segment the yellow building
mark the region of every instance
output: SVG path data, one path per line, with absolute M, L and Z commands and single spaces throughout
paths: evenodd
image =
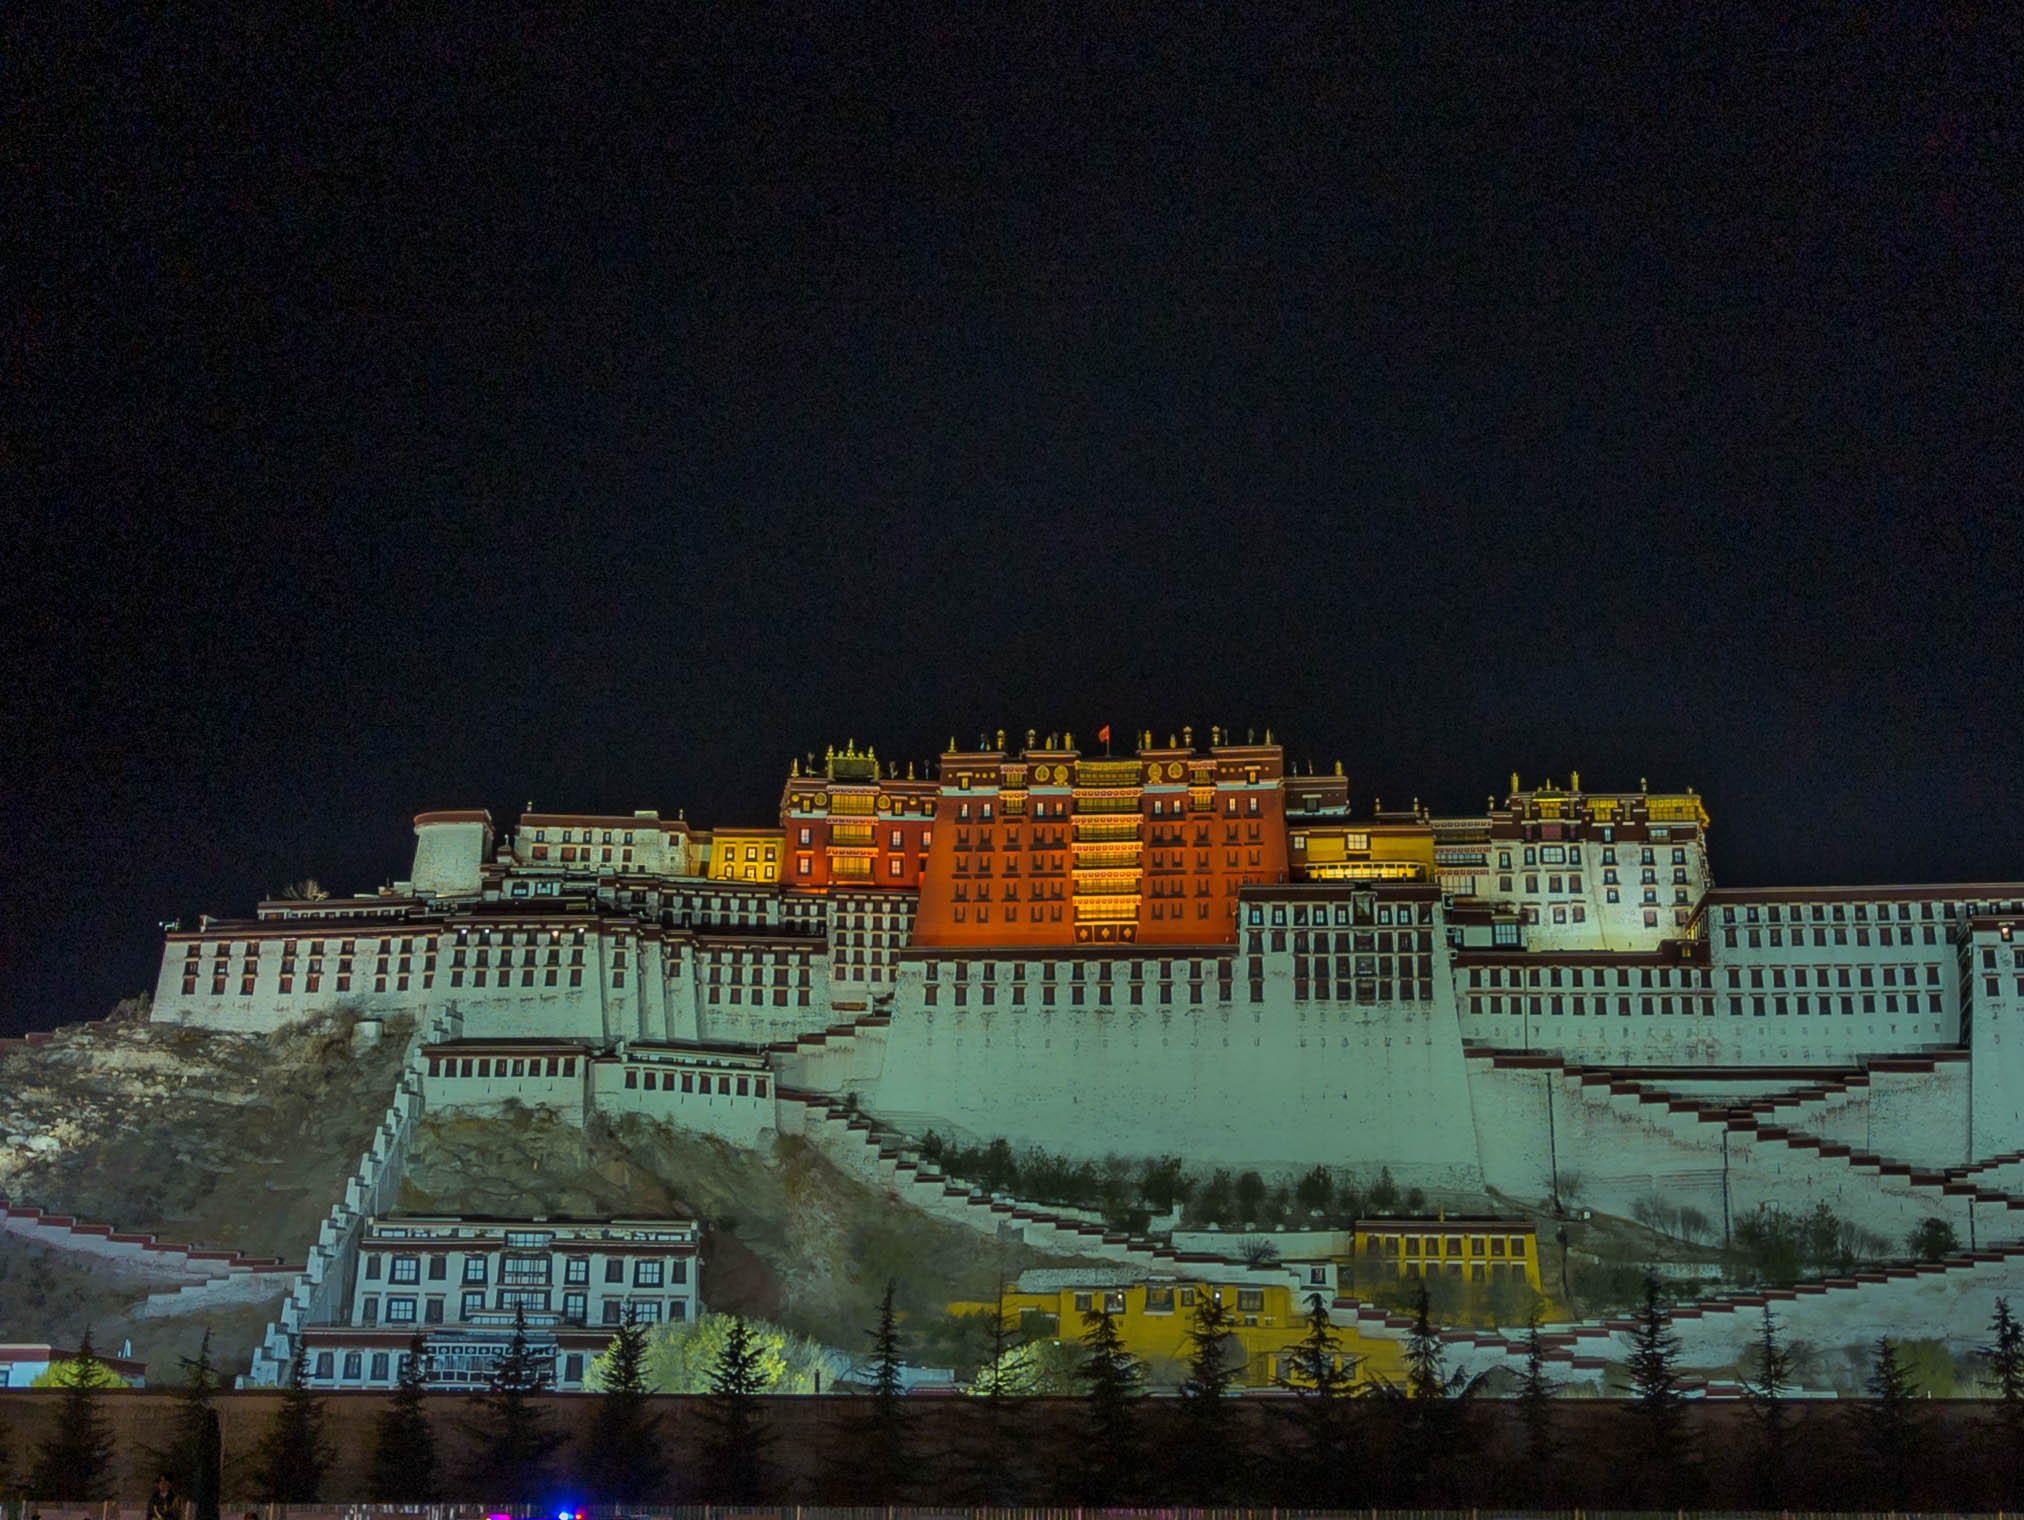
M 1428 881 L 1434 877 L 1434 831 L 1429 821 L 1380 816 L 1377 820 L 1289 820 L 1289 856 L 1295 880 L 1389 880 Z
M 1535 1293 L 1542 1292 L 1535 1226 L 1528 1220 L 1485 1217 L 1441 1217 L 1433 1218 L 1383 1218 L 1360 1220 L 1354 1225 L 1354 1256 L 1357 1276 L 1389 1275 L 1400 1279 L 1443 1275 L 1468 1284 L 1493 1285 L 1504 1278 L 1521 1278 Z
M 742 828 L 720 827 L 712 832 L 707 875 L 709 879 L 775 885 L 780 879 L 784 832 L 781 828 Z
M 1188 1333 L 1199 1297 L 1218 1294 L 1231 1311 L 1231 1335 L 1244 1353 L 1243 1385 L 1255 1388 L 1275 1387 L 1288 1373 L 1288 1357 L 1306 1333 L 1308 1308 L 1287 1284 L 1249 1285 L 1202 1283 L 1179 1278 L 1103 1283 L 1101 1269 L 1076 1282 L 1073 1272 L 1028 1273 L 1021 1281 L 1063 1279 L 1062 1286 L 1034 1286 L 1005 1294 L 1006 1317 L 1038 1315 L 1051 1324 L 1051 1334 L 1065 1341 L 1079 1340 L 1092 1317 L 1107 1305 L 1127 1351 L 1146 1365 L 1155 1384 L 1177 1383 L 1188 1357 Z M 1395 1383 L 1404 1380 L 1403 1342 L 1365 1337 L 1339 1325 L 1335 1332 L 1342 1356 L 1355 1359 L 1358 1382 L 1381 1378 Z M 990 1303 L 950 1304 L 951 1313 L 992 1312 Z

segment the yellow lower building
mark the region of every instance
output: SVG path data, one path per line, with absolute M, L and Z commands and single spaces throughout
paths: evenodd
M 1230 1311 L 1231 1339 L 1243 1352 L 1242 1384 L 1251 1388 L 1277 1387 L 1288 1375 L 1290 1354 L 1307 1333 L 1308 1306 L 1285 1284 L 1252 1286 L 1195 1282 L 1180 1278 L 1106 1282 L 1101 1268 L 1078 1277 L 1071 1271 L 1026 1273 L 1020 1290 L 1006 1293 L 1002 1308 L 1008 1318 L 1038 1315 L 1053 1324 L 1053 1334 L 1063 1341 L 1079 1340 L 1092 1318 L 1107 1306 L 1127 1351 L 1144 1363 L 1154 1385 L 1170 1385 L 1181 1380 L 1189 1356 L 1188 1335 L 1199 1298 L 1218 1294 Z M 1336 1327 L 1338 1349 L 1359 1382 L 1377 1378 L 1399 1383 L 1405 1374 L 1402 1342 L 1362 1337 L 1352 1329 Z M 994 1304 L 962 1302 L 949 1305 L 951 1313 L 991 1313 Z

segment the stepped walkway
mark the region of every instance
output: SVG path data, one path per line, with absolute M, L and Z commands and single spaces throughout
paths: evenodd
M 1802 1127 L 1813 1120 L 1832 1121 L 1824 1105 L 1886 1073 L 1920 1074 L 1968 1060 L 1965 1049 L 1947 1048 L 1920 1054 L 1874 1057 L 1859 1067 L 1797 1071 L 1798 1082 L 1787 1090 L 1736 1101 L 1681 1095 L 1667 1087 L 1667 1080 L 1709 1081 L 1704 1070 L 1584 1065 L 1552 1053 L 1470 1046 L 1464 1058 L 1499 1071 L 1536 1071 L 1554 1076 L 1569 1095 L 1662 1130 L 1699 1149 L 1707 1149 L 1711 1130 L 1726 1132 L 1732 1161 L 1747 1160 L 1754 1149 L 1800 1156 L 1826 1174 L 1838 1171 L 1867 1183 L 1894 1182 L 1897 1192 L 1924 1201 L 1935 1215 L 1952 1219 L 1963 1204 L 1975 1205 L 1976 1240 L 2024 1238 L 2024 1197 L 1980 1182 L 1978 1176 L 2003 1177 L 2002 1168 L 2019 1160 L 2015 1156 L 1957 1168 L 1924 1167 L 1862 1149 L 1853 1143 Z M 1757 1068 L 1753 1075 L 1784 1075 L 1780 1068 Z
M 160 1241 L 153 1234 L 120 1231 L 113 1227 L 0 1199 L 0 1229 L 52 1249 L 81 1254 L 119 1265 L 145 1277 L 162 1279 L 175 1284 L 150 1294 L 140 1312 L 146 1315 L 180 1313 L 187 1309 L 228 1302 L 259 1301 L 284 1288 L 286 1278 L 302 1269 L 275 1258 L 249 1256 L 234 1250 Z

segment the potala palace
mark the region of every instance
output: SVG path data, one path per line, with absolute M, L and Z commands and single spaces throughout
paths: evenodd
M 1578 1187 L 1584 1206 L 1620 1214 L 1656 1192 L 1727 1227 L 1760 1204 L 1821 1201 L 1892 1239 L 1934 1215 L 2004 1274 L 2024 1227 L 2024 883 L 1716 887 L 1709 864 L 1709 813 L 1694 792 L 1512 783 L 1478 815 L 1351 809 L 1345 776 L 1289 772 L 1279 745 L 1214 729 L 1099 756 L 1066 735 L 984 736 L 917 776 L 852 745 L 791 765 L 773 825 L 703 830 L 653 812 L 605 816 L 527 811 L 508 834 L 479 809 L 421 813 L 410 879 L 371 896 L 263 901 L 253 919 L 212 919 L 169 933 L 152 1012 L 155 1021 L 255 1032 L 337 1009 L 416 1021 L 411 1081 L 332 1226 L 292 1311 L 301 1323 L 342 1301 L 345 1228 L 386 1208 L 404 1120 L 422 1107 L 637 1111 L 745 1143 L 851 1123 L 888 1134 L 1007 1140 L 1074 1154 L 1166 1154 L 1288 1177 L 1317 1163 L 1391 1171 L 1400 1182 L 1541 1203 Z

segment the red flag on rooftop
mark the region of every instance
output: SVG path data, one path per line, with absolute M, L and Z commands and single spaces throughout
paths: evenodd
M 1097 736 L 1100 741 L 1106 744 L 1110 743 L 1111 735 L 1110 725 L 1106 724 L 1099 731 Z

